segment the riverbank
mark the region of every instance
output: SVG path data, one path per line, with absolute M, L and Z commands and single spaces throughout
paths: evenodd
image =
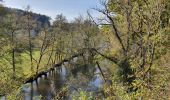
M 12 91 L 17 91 L 23 83 L 26 83 L 32 81 L 30 80 L 34 80 L 43 73 L 47 72 L 48 71 L 53 69 L 52 63 L 48 63 L 50 64 L 47 66 L 49 55 L 48 53 L 43 56 L 42 58 L 42 62 L 40 63 L 39 72 L 36 76 L 36 66 L 37 64 L 35 60 L 33 63 L 33 73 L 30 69 L 30 62 L 29 55 L 28 51 L 25 51 L 16 56 L 16 69 L 15 78 L 13 77 L 12 66 L 10 61 L 11 57 L 11 55 L 9 54 L 4 55 L 4 58 L 2 59 L 0 59 L 0 71 L 1 69 L 0 78 L 0 85 L 1 89 L 0 90 L 0 94 L 1 96 L 5 95 L 9 95 L 9 99 L 11 97 L 13 97 L 13 95 Z M 40 51 L 34 51 L 33 54 L 34 59 L 37 60 L 39 59 Z M 61 61 L 56 61 L 57 64 L 54 66 L 57 66 L 61 64 L 63 62 L 68 60 L 69 59 L 64 59 Z M 7 69 L 9 70 L 6 70 Z

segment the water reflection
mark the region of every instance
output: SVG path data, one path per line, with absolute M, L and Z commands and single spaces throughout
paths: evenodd
M 104 82 L 101 76 L 98 68 L 93 65 L 80 65 L 73 63 L 65 63 L 65 64 L 55 70 L 53 71 L 55 72 L 48 73 L 47 77 L 45 76 L 43 76 L 36 81 L 30 84 L 25 84 L 28 85 L 23 88 L 23 89 L 25 96 L 25 100 L 34 100 L 32 99 L 36 96 L 42 96 L 44 100 L 51 100 L 63 87 L 67 86 L 68 88 L 68 95 L 67 99 L 71 99 L 71 96 L 77 93 L 75 92 L 79 90 L 90 92 L 98 92 L 100 88 L 102 88 Z
M 6 100 L 5 96 L 1 97 L 0 96 L 0 100 Z

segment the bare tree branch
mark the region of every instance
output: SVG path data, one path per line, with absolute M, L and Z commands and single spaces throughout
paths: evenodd
M 121 46 L 123 51 L 124 51 L 124 55 L 126 51 L 126 50 L 121 38 L 119 35 L 120 34 L 118 30 L 112 17 L 110 14 L 110 13 L 107 7 L 107 3 L 106 2 L 102 2 L 103 7 L 104 5 L 104 10 L 96 8 L 92 8 L 95 10 L 105 15 L 109 20 L 114 31 L 115 35 L 117 38 Z

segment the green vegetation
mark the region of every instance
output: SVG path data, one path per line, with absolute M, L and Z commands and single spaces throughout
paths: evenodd
M 169 60 L 170 53 L 170 0 L 105 0 L 101 2 L 103 9 L 97 8 L 92 9 L 104 15 L 97 21 L 89 14 L 85 19 L 81 16 L 77 17 L 74 21 L 68 22 L 65 16 L 61 14 L 57 15 L 51 26 L 47 21 L 43 26 L 39 24 L 35 17 L 36 15 L 30 11 L 29 7 L 24 11 L 25 15 L 20 15 L 15 12 L 15 10 L 8 10 L 0 4 L 0 88 L 0 96 L 8 95 L 9 100 L 18 100 L 16 91 L 20 92 L 21 86 L 28 78 L 33 77 L 39 73 L 45 71 L 61 61 L 74 55 L 83 52 L 83 56 L 84 62 L 80 62 L 84 64 L 99 62 L 102 63 L 106 60 L 108 61 L 107 66 L 109 66 L 110 73 L 107 75 L 104 90 L 105 98 L 108 100 L 170 100 L 170 58 Z M 80 91 L 79 96 L 74 96 L 75 100 L 93 100 L 94 98 L 84 91 Z M 107 80 L 111 80 L 112 83 L 108 85 Z M 64 89 L 62 90 L 66 92 L 68 90 Z M 56 98 L 58 98 L 57 94 Z
M 168 59 L 169 53 L 169 42 L 170 38 L 169 29 L 169 13 L 166 11 L 169 11 L 169 0 L 149 0 L 145 1 L 137 0 L 136 1 L 130 0 L 110 0 L 107 2 L 102 2 L 103 7 L 104 5 L 104 10 L 98 9 L 94 9 L 104 14 L 109 22 L 109 25 L 103 26 L 103 31 L 108 33 L 108 37 L 112 45 L 111 46 L 110 52 L 114 51 L 114 54 L 111 54 L 117 67 L 114 67 L 114 69 L 117 69 L 117 74 L 112 77 L 113 83 L 110 87 L 106 87 L 106 91 L 110 99 L 119 99 L 123 100 L 144 99 L 144 100 L 149 99 L 169 99 L 169 61 L 169 57 Z M 119 44 L 118 48 L 114 47 Z M 113 12 L 115 15 L 114 17 Z M 167 59 L 167 61 L 164 60 Z

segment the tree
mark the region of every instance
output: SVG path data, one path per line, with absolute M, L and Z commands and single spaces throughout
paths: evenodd
M 30 10 L 30 6 L 27 6 L 26 11 L 25 10 L 26 14 L 27 15 L 23 16 L 22 21 L 23 19 L 23 25 L 24 23 L 23 27 L 26 31 L 27 29 L 28 34 L 28 38 L 29 50 L 30 61 L 31 65 L 30 63 L 31 67 L 31 71 L 33 72 L 33 59 L 34 61 L 33 54 L 33 48 L 32 37 L 35 30 L 36 24 L 35 20 L 32 18 L 32 12 Z
M 11 52 L 12 56 L 11 54 L 12 61 L 13 71 L 13 77 L 15 77 L 16 67 L 16 60 L 15 58 L 16 48 L 17 50 L 16 45 L 16 39 L 15 41 L 16 37 L 15 34 L 18 29 L 18 24 L 17 26 L 18 22 L 18 16 L 16 16 L 15 12 L 11 12 L 11 13 L 7 15 L 6 22 L 6 26 L 5 24 L 7 33 L 9 35 L 10 39 L 10 44 L 11 50 L 12 54 Z
M 66 43 L 64 39 L 65 37 L 66 39 L 66 33 L 67 33 L 69 29 L 68 28 L 68 23 L 66 17 L 61 14 L 60 14 L 56 16 L 56 19 L 53 23 L 52 29 L 53 33 L 52 31 L 54 37 L 55 37 L 54 41 L 55 40 L 54 44 L 55 48 L 54 52 L 55 51 L 53 62 L 54 63 L 57 61 L 55 60 L 59 61 L 63 59 L 62 57 L 65 50 L 64 46 L 65 44 L 63 43 Z
M 124 84 L 128 84 L 134 86 L 131 84 L 137 80 L 146 81 L 141 85 L 132 87 L 135 89 L 135 88 L 139 88 L 145 84 L 148 89 L 152 89 L 151 84 L 152 84 L 151 80 L 151 70 L 153 66 L 154 62 L 157 58 L 158 56 L 157 55 L 159 51 L 160 43 L 161 45 L 163 40 L 162 36 L 166 34 L 162 33 L 161 32 L 165 29 L 160 27 L 161 23 L 161 13 L 163 13 L 165 8 L 166 8 L 164 1 L 165 0 L 149 0 L 145 1 L 138 0 L 134 1 L 130 0 L 107 0 L 100 3 L 103 5 L 104 9 L 93 8 L 96 10 L 106 16 L 105 17 L 104 19 L 105 23 L 96 23 L 106 28 L 110 27 L 111 32 L 115 36 L 111 36 L 119 42 L 120 46 L 119 55 L 115 57 L 114 55 L 111 55 L 111 57 L 106 56 L 106 54 L 103 54 L 97 51 L 99 54 L 108 59 L 112 61 L 118 65 L 120 69 L 119 72 L 121 78 Z M 166 19 L 168 15 L 164 16 Z M 165 22 L 166 24 L 168 19 Z M 167 26 L 167 24 L 164 25 Z
M 48 32 L 46 28 L 45 27 L 41 33 L 39 33 L 40 37 L 39 36 L 40 40 L 38 41 L 42 42 L 39 44 L 41 44 L 40 49 L 40 53 L 38 61 L 37 60 L 36 74 L 38 74 L 39 67 L 43 56 L 48 52 L 50 51 L 47 51 L 48 47 L 50 47 L 51 43 L 52 41 L 53 43 L 52 39 L 52 35 L 49 33 Z M 50 57 L 49 59 L 51 59 L 51 54 Z

